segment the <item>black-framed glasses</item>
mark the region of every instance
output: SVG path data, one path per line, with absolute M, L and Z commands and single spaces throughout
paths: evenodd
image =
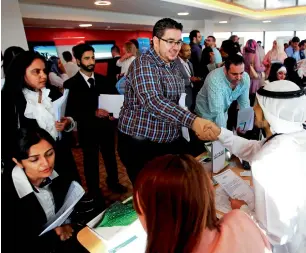
M 167 40 L 162 38 L 157 38 L 159 39 L 165 42 L 166 42 L 169 47 L 174 47 L 175 45 L 180 47 L 182 46 L 184 42 L 181 40 L 176 41 L 171 39 Z

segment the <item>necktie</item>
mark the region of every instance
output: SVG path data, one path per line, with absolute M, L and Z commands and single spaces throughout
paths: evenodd
M 92 91 L 95 87 L 95 80 L 93 78 L 89 78 L 88 81 L 90 84 L 90 88 Z

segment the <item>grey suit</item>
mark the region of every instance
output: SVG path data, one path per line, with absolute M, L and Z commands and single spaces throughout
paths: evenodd
M 186 105 L 189 110 L 191 110 L 192 109 L 193 99 L 192 83 L 191 83 L 189 75 L 187 73 L 185 68 L 178 57 L 175 61 L 181 73 L 182 73 L 185 84 L 185 90 L 187 95 L 186 98 Z M 191 77 L 194 76 L 194 72 L 192 63 L 190 61 L 186 62 L 188 63 L 190 71 L 191 71 L 190 74 Z

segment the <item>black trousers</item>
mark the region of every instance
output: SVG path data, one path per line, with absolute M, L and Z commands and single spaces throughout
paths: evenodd
M 177 154 L 188 153 L 187 147 L 188 149 L 187 143 L 185 139 L 181 138 L 170 143 L 156 143 L 146 139 L 140 140 L 128 135 L 118 131 L 118 151 L 120 158 L 122 162 L 125 166 L 129 177 L 133 185 L 137 177 L 137 176 L 146 163 L 156 157 L 168 154 Z
M 100 182 L 99 165 L 99 151 L 101 152 L 104 162 L 107 174 L 107 182 L 109 185 L 118 183 L 118 171 L 116 158 L 115 151 L 115 122 L 108 119 L 97 119 L 94 126 L 90 127 L 86 127 L 82 124 L 78 124 L 79 141 L 83 152 L 84 173 L 89 193 L 90 192 L 94 193 L 100 192 L 99 186 Z

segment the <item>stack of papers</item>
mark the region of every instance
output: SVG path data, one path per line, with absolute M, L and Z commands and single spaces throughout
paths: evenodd
M 231 170 L 229 169 L 218 175 L 214 176 L 214 179 L 218 182 L 220 186 L 217 190 L 222 187 L 223 191 L 223 193 L 220 189 L 218 192 L 218 199 L 216 199 L 216 204 L 218 200 L 219 202 L 217 207 L 218 208 L 216 209 L 222 212 L 224 211 L 218 209 L 228 210 L 228 205 L 227 201 L 225 201 L 224 192 L 226 193 L 227 195 L 227 200 L 229 196 L 233 199 L 235 199 L 244 200 L 247 204 L 250 209 L 254 211 L 255 205 L 255 197 L 254 192 L 250 185 L 238 176 Z

